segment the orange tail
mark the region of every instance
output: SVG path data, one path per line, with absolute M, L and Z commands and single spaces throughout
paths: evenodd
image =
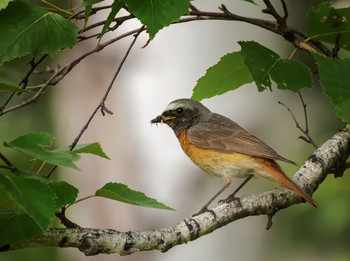
M 295 192 L 311 204 L 316 207 L 318 207 L 318 203 L 295 183 L 287 176 L 279 165 L 273 160 L 268 159 L 258 158 L 257 160 L 260 165 L 264 167 L 267 171 L 271 173 L 273 177 L 273 181 Z

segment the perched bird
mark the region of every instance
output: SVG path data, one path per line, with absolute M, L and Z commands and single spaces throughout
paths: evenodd
M 179 99 L 170 103 L 165 109 L 163 113 L 151 121 L 151 123 L 164 123 L 171 127 L 179 141 L 183 150 L 192 161 L 200 168 L 207 173 L 214 176 L 222 177 L 225 183 L 222 189 L 217 192 L 203 207 L 197 214 L 208 211 L 207 208 L 213 200 L 219 196 L 231 183 L 231 178 L 245 178 L 245 181 L 224 201 L 229 202 L 235 199 L 235 194 L 255 175 L 261 176 L 277 183 L 297 193 L 308 202 L 317 207 L 317 202 L 305 192 L 286 175 L 282 169 L 274 160 L 279 160 L 292 164 L 296 163 L 279 155 L 271 148 L 262 141 L 245 130 L 232 120 L 222 115 L 212 112 L 199 102 L 191 99 Z

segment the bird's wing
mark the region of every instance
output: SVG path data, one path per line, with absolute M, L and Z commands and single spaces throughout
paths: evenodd
M 212 112 L 207 118 L 187 129 L 186 135 L 190 142 L 198 147 L 203 148 L 211 149 L 227 153 L 234 152 L 252 156 L 284 161 L 292 164 L 296 164 L 294 162 L 279 155 L 270 147 L 262 141 L 239 126 L 239 125 L 228 118 Z

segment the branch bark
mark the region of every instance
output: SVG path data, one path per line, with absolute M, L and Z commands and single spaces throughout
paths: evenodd
M 59 228 L 53 228 L 48 230 L 45 234 L 37 236 L 33 240 L 16 243 L 6 247 L 6 250 L 13 250 L 34 247 L 72 247 L 77 248 L 87 256 L 102 254 L 118 253 L 121 255 L 128 255 L 140 251 L 158 250 L 164 252 L 175 246 L 192 241 L 234 221 L 245 217 L 259 215 L 267 215 L 270 227 L 272 217 L 280 210 L 303 201 L 298 195 L 291 191 L 283 188 L 279 188 L 263 193 L 240 197 L 240 204 L 231 203 L 219 205 L 213 209 L 215 216 L 211 213 L 207 212 L 194 217 L 185 219 L 172 227 L 140 232 L 124 232 L 108 229 L 77 228 L 73 229 Z M 350 153 L 350 126 L 348 125 L 339 131 L 312 154 L 305 163 L 296 173 L 292 179 L 307 192 L 312 194 L 324 180 L 329 173 L 333 172 L 336 177 L 341 175 L 346 169 L 346 161 Z M 322 208 L 322 202 L 320 204 Z

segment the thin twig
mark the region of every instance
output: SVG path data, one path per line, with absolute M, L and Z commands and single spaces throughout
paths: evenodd
M 106 91 L 106 92 L 98 106 L 95 109 L 91 115 L 87 122 L 83 127 L 78 135 L 69 147 L 71 152 L 77 144 L 81 137 L 88 127 L 90 123 L 100 108 L 103 115 L 105 114 L 102 112 L 112 113 L 105 107 L 105 102 L 108 96 L 110 91 L 112 88 L 115 81 L 125 62 L 140 33 L 144 30 L 145 26 L 142 26 L 138 31 L 134 37 L 134 38 L 127 50 L 113 77 L 111 82 Z M 57 167 L 58 166 L 53 166 L 53 167 L 50 171 L 47 176 L 48 179 L 50 176 Z M 104 48 L 106 46 L 110 44 L 106 43 L 103 43 L 105 44 L 101 44 L 100 48 Z
M 332 51 L 332 58 L 337 58 L 340 48 L 340 44 L 341 34 L 338 34 L 336 38 L 335 46 L 334 47 Z
M 222 12 L 221 13 L 200 11 L 194 7 L 188 15 L 184 15 L 180 20 L 173 24 L 199 20 L 219 20 L 242 21 L 265 29 L 278 34 L 283 35 L 284 32 L 277 28 L 276 27 L 276 22 L 260 19 L 240 16 L 232 13 L 223 5 L 219 8 Z M 28 87 L 36 90 L 40 88 L 45 89 L 47 85 L 55 85 L 67 75 L 80 61 L 88 56 L 101 50 L 106 46 L 127 36 L 135 33 L 139 29 L 136 29 L 114 38 L 108 41 L 103 44 L 99 44 L 97 48 L 82 55 L 82 56 L 68 64 L 61 70 L 61 67 L 58 73 L 54 73 L 55 75 L 54 80 L 50 80 L 41 85 L 33 87 Z M 26 106 L 36 101 L 40 96 L 36 95 L 27 100 L 6 110 L 4 108 L 0 108 L 0 115 Z M 285 38 L 298 48 L 310 52 L 318 52 L 306 43 L 301 42 L 291 37 L 292 38 Z M 324 45 L 316 40 L 310 40 L 309 42 L 316 46 L 320 51 L 328 57 L 332 57 L 332 52 L 327 49 Z M 306 34 L 295 29 L 288 27 L 288 30 L 293 34 L 298 35 L 304 39 L 308 39 Z M 80 36 L 81 40 L 89 39 L 92 37 L 98 37 L 99 33 L 95 35 L 86 37 Z M 131 20 L 131 16 L 125 16 L 123 19 L 127 17 Z
M 0 159 L 6 164 L 8 169 L 12 172 L 15 172 L 17 169 L 4 155 L 0 153 Z M 0 166 L 3 168 L 6 166 Z
M 23 79 L 19 82 L 19 87 L 20 85 L 22 89 L 26 89 L 28 82 L 28 80 L 30 76 L 40 63 L 42 63 L 48 55 L 46 54 L 42 56 L 36 63 L 32 62 L 33 60 L 30 62 L 31 66 L 31 68 L 27 73 Z M 3 114 L 4 110 L 7 105 L 12 99 L 16 93 L 17 92 L 13 92 L 5 102 L 1 108 L 0 106 L 0 116 Z
M 283 8 L 284 14 L 283 19 L 286 21 L 288 17 L 289 14 L 288 13 L 287 4 L 286 6 L 285 0 L 280 0 Z
M 306 105 L 303 100 L 301 95 L 299 91 L 299 96 L 302 102 L 304 113 L 306 127 L 305 130 L 301 127 L 292 111 L 291 112 L 290 108 L 280 101 L 278 103 L 284 106 L 288 111 L 291 115 L 296 125 L 296 127 L 306 136 L 299 136 L 298 138 L 303 140 L 307 142 L 308 143 L 312 144 L 315 149 L 319 148 L 318 147 L 309 134 L 308 126 L 308 122 L 306 109 Z
M 56 217 L 60 219 L 61 223 L 67 228 L 80 228 L 80 226 L 73 222 L 68 219 L 65 215 L 66 207 L 62 207 L 61 210 L 61 211 L 55 213 Z

